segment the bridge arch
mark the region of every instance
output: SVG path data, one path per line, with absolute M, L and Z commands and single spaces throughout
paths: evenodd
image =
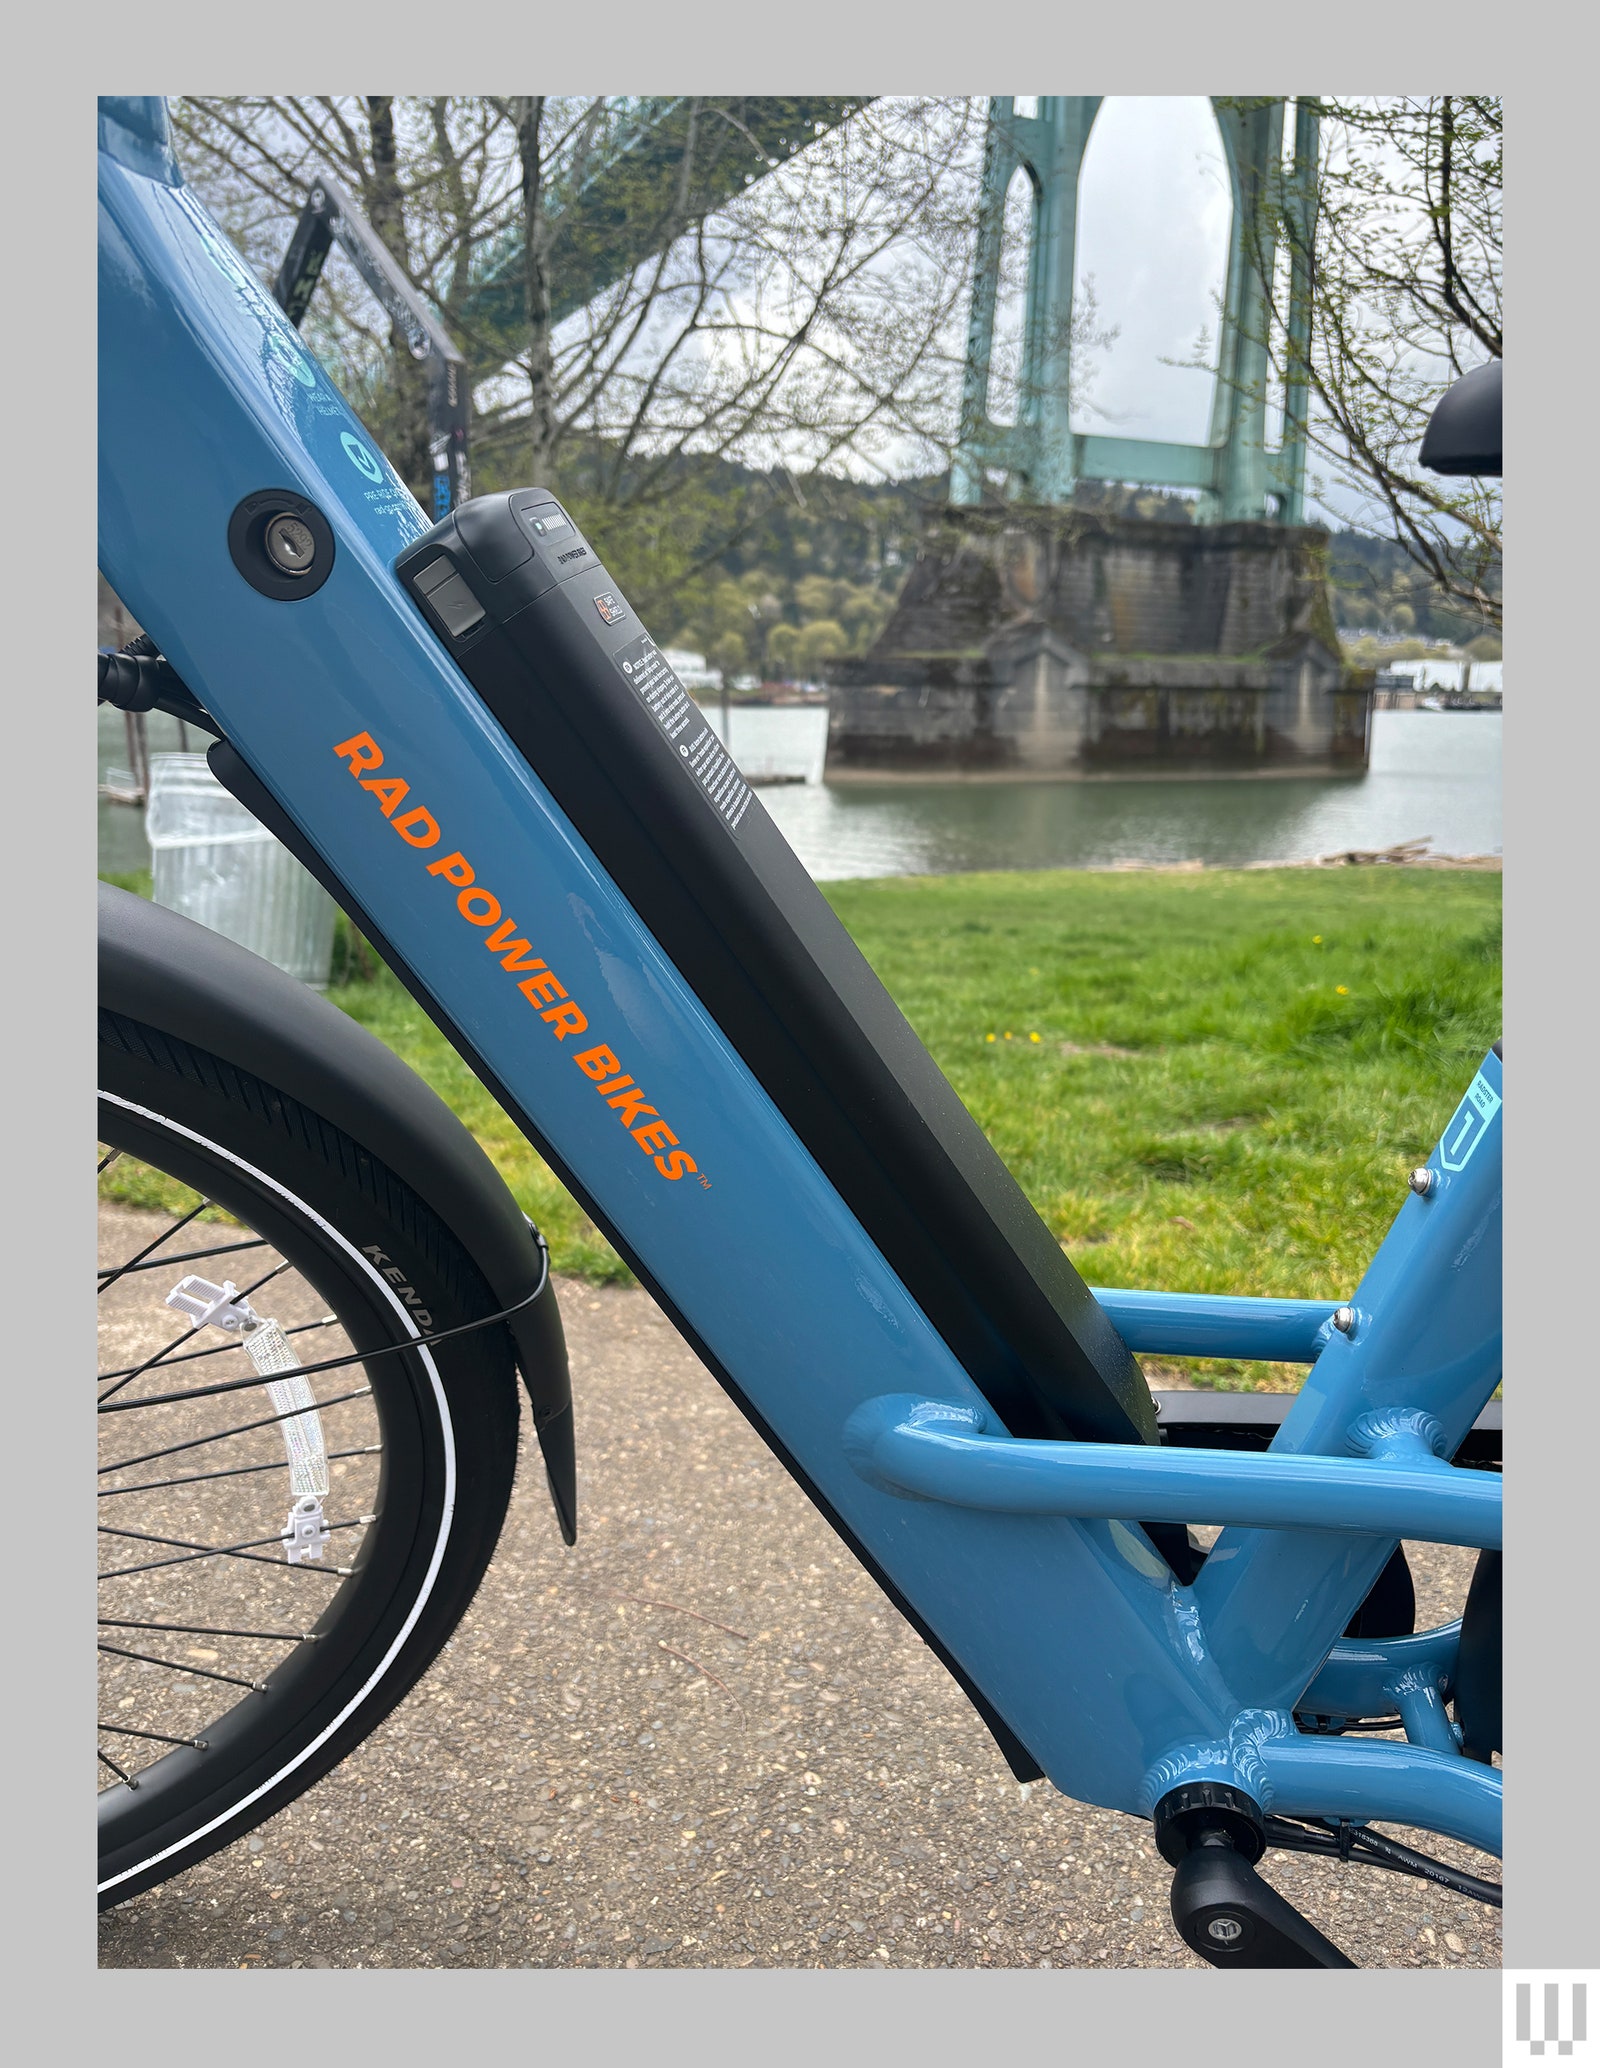
M 1287 207 L 1308 212 L 1314 195 L 1318 137 L 1314 102 L 1296 102 L 1292 161 L 1284 167 L 1285 101 L 1267 98 L 1211 97 L 1211 111 L 1226 168 L 1231 208 L 1209 419 L 1204 437 L 1183 439 L 1075 429 L 1071 420 L 1079 193 L 1092 130 L 1103 105 L 1099 96 L 1039 96 L 1030 115 L 1016 96 L 992 99 L 985 146 L 958 448 L 952 471 L 951 500 L 959 505 L 989 500 L 995 483 L 1008 498 L 1050 503 L 1069 501 L 1078 479 L 1107 479 L 1198 491 L 1201 518 L 1300 520 L 1305 454 L 1304 379 L 1290 381 L 1282 397 L 1282 438 L 1275 452 L 1267 447 L 1268 326 L 1273 317 L 1274 248 L 1267 205 L 1281 191 Z M 1014 416 L 1001 421 L 1007 379 L 995 356 L 1007 241 L 1007 208 L 1021 170 L 1035 187 Z M 1295 273 L 1277 310 L 1293 347 L 1303 353 L 1308 336 L 1309 300 L 1305 281 Z

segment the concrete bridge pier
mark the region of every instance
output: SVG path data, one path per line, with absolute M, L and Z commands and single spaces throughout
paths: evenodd
M 901 776 L 1066 777 L 1140 773 L 1150 775 L 1360 773 L 1367 766 L 1374 678 L 1342 661 L 1325 580 L 1326 534 L 1316 528 L 1256 522 L 1201 526 L 1108 518 L 1073 509 L 1011 505 L 1001 509 L 952 509 L 933 516 L 892 618 L 866 656 L 834 664 L 827 770 L 836 781 Z

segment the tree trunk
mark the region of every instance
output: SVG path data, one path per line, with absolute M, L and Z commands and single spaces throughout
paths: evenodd
M 394 415 L 387 456 L 425 509 L 431 513 L 433 498 L 433 470 L 429 442 L 427 369 L 424 363 L 414 358 L 404 334 L 391 323 L 390 338 Z M 371 226 L 401 267 L 410 271 L 393 115 L 393 96 L 366 96 L 365 101 L 372 142 L 373 174 L 366 198 Z
M 548 485 L 555 441 L 551 338 L 551 301 L 548 256 L 548 227 L 545 215 L 542 174 L 541 131 L 544 102 L 543 96 L 516 96 L 513 107 L 522 177 L 524 293 L 530 404 L 528 442 L 529 484 Z

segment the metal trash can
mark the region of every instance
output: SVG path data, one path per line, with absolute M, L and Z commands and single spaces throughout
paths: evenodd
M 153 854 L 154 901 L 222 934 L 316 989 L 328 988 L 337 907 L 327 893 L 214 776 L 203 754 L 152 755 L 145 831 Z

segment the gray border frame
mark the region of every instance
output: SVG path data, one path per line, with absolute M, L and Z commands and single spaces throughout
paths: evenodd
M 1512 395 L 1514 508 L 1537 512 L 1538 557 L 1520 533 L 1511 569 L 1520 680 L 1507 737 L 1508 1010 L 1520 1121 L 1506 1159 L 1514 1206 L 1507 1261 L 1514 1376 L 1508 1443 L 1531 1461 L 1512 1482 L 1507 1963 L 1537 1969 L 1593 1964 L 1593 1928 L 1578 1878 L 1592 1844 L 1562 1762 L 1581 1757 L 1582 1606 L 1595 1466 L 1595 1394 L 1576 1365 L 1590 1267 L 1578 1197 L 1591 921 L 1579 845 L 1592 820 L 1593 699 L 1569 632 L 1594 585 L 1578 494 L 1588 457 L 1573 436 L 1573 391 L 1587 384 L 1592 291 L 1580 276 L 1585 191 L 1576 183 L 1588 109 L 1574 85 L 1530 76 L 1563 53 L 1554 17 L 1360 3 L 1340 9 L 1332 58 L 1328 22 L 1260 5 L 1203 15 L 1165 0 L 1112 16 L 1070 18 L 1033 0 L 1011 11 L 999 60 L 993 17 L 933 0 L 915 15 L 814 0 L 800 19 L 696 0 L 668 14 L 624 0 L 607 7 L 603 36 L 579 13 L 534 22 L 502 1 L 475 11 L 472 49 L 436 58 L 436 17 L 400 0 L 385 13 L 384 70 L 451 72 L 533 68 L 588 86 L 602 52 L 607 86 L 820 88 L 839 75 L 916 90 L 1005 88 L 1015 69 L 1152 93 L 1270 67 L 1313 75 L 1380 72 L 1387 87 L 1422 84 L 1463 64 L 1512 78 L 1514 284 L 1541 319 L 1522 323 Z M 1335 1983 L 1296 1975 L 1099 1974 L 403 1974 L 363 1983 L 307 1972 L 240 2017 L 219 1975 L 94 1973 L 89 1817 L 64 1834 L 50 1805 L 76 1796 L 81 1748 L 12 1702 L 13 1755 L 28 1777 L 11 1808 L 12 1946 L 42 2034 L 128 2059 L 278 2061 L 307 2042 L 403 2060 L 535 2047 L 611 2059 L 874 2059 L 892 2050 L 938 2060 L 1048 2048 L 1084 2060 L 1344 2061 L 1381 2032 L 1386 2054 L 1422 2041 L 1464 2064 L 1494 2058 L 1498 1986 L 1485 1974 L 1370 1972 Z M 81 1322 L 58 1306 L 65 1229 L 91 1239 L 92 1198 L 59 1143 L 88 1097 L 92 812 L 82 778 L 94 718 L 66 662 L 93 555 L 93 277 L 90 265 L 92 66 L 104 85 L 211 70 L 238 79 L 286 69 L 259 16 L 189 6 L 93 23 L 62 16 L 62 56 L 18 96 L 12 280 L 31 284 L 11 330 L 29 344 L 13 383 L 13 560 L 12 638 L 25 644 L 14 696 L 8 948 L 16 999 L 32 986 L 48 1001 L 43 1043 L 16 1009 L 10 1066 L 30 1089 L 12 1110 L 11 1228 L 30 1243 L 10 1287 L 25 1372 L 72 1368 Z M 90 1674 L 62 1634 L 90 1562 L 59 1550 L 62 1480 L 83 1439 L 66 1388 L 26 1390 L 13 1440 L 12 1601 L 22 1688 L 47 1685 L 53 1715 L 77 1715 Z M 374 21 L 353 12 L 319 21 L 294 70 L 358 76 L 372 58 Z

